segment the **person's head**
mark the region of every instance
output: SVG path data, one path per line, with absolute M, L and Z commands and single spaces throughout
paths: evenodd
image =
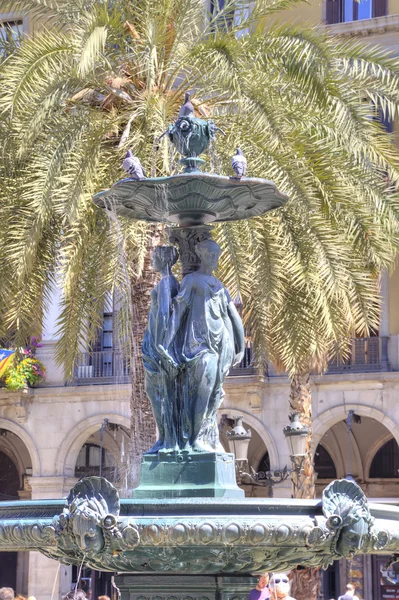
M 19 594 L 16 597 L 15 595 L 15 600 L 28 600 L 25 597 Z
M 82 589 L 78 589 L 76 590 L 72 590 L 62 597 L 62 600 L 87 600 L 87 598 L 85 593 Z
M 221 253 L 221 250 L 218 244 L 212 240 L 206 240 L 199 243 L 195 246 L 195 250 L 200 259 L 202 265 L 211 267 L 213 269 L 217 269 L 219 257 Z
M 263 589 L 268 585 L 269 581 L 269 575 L 267 572 L 259 575 L 258 583 L 257 585 L 259 589 Z
M 99 600 L 110 600 L 110 598 L 106 595 L 101 595 L 103 596 L 99 596 L 98 599 Z
M 353 584 L 349 583 L 346 586 L 346 593 L 349 595 L 354 595 L 355 591 L 355 588 Z
M 170 268 L 175 264 L 178 259 L 178 253 L 177 249 L 173 246 L 156 246 L 153 251 L 151 255 L 151 265 L 153 270 L 157 272 L 161 271 L 166 267 Z
M 3 587 L 1 588 L 0 589 L 0 600 L 14 600 L 15 595 L 14 594 L 14 590 L 11 588 L 7 587 Z
M 290 584 L 287 573 L 273 573 L 270 578 L 269 584 L 269 588 L 275 598 L 281 599 L 287 597 L 289 594 L 290 588 Z

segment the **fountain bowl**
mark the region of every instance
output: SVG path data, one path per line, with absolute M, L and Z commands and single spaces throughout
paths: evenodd
M 185 227 L 196 226 L 208 223 L 224 221 L 233 221 L 262 216 L 266 213 L 282 206 L 287 202 L 288 196 L 279 191 L 274 183 L 265 179 L 244 177 L 240 178 L 227 177 L 208 173 L 190 172 L 166 177 L 137 180 L 128 178 L 118 182 L 109 189 L 97 193 L 94 197 L 95 204 L 102 208 L 115 208 L 117 214 L 130 219 L 154 222 L 169 222 Z
M 229 498 L 143 499 L 121 500 L 115 487 L 103 478 L 91 477 L 80 480 L 71 491 L 67 500 L 51 500 L 2 502 L 0 506 L 0 551 L 19 550 L 36 550 L 65 564 L 85 564 L 97 570 L 142 574 L 242 574 L 293 569 L 298 565 L 326 567 L 339 558 L 350 558 L 356 554 L 396 554 L 399 550 L 399 510 L 397 506 L 369 503 L 361 489 L 353 482 L 346 480 L 334 481 L 325 489 L 322 500 Z

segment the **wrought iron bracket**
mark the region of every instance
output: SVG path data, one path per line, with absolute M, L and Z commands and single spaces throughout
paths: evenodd
M 287 480 L 290 475 L 294 472 L 300 474 L 303 470 L 303 464 L 306 456 L 290 456 L 293 467 L 294 468 L 288 469 L 287 464 L 282 470 L 266 471 L 255 471 L 251 466 L 249 474 L 245 469 L 246 461 L 236 461 L 236 476 L 238 485 L 251 485 L 268 488 L 268 496 L 273 498 L 273 487 L 282 483 Z

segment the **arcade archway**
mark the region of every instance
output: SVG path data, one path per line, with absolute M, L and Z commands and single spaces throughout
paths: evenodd
M 32 460 L 27 447 L 20 437 L 11 430 L 0 428 L 0 502 L 17 501 L 21 499 L 29 499 L 31 495 L 28 477 L 32 474 Z M 22 552 L 0 552 L 0 587 L 11 587 L 21 593 L 27 592 L 28 562 L 29 554 Z

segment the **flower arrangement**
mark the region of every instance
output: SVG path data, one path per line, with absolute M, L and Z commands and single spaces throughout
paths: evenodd
M 5 383 L 7 388 L 11 390 L 17 390 L 22 389 L 28 385 L 29 387 L 33 387 L 41 381 L 45 375 L 45 368 L 42 362 L 33 356 L 28 356 L 22 359 L 16 366 L 9 368 L 5 376 Z
M 10 367 L 5 372 L 2 378 L 4 381 L 7 389 L 14 390 L 24 389 L 26 386 L 33 387 L 43 380 L 46 370 L 42 362 L 35 357 L 36 348 L 41 347 L 37 337 L 32 337 L 28 348 L 17 351 L 14 356 L 15 357 Z

